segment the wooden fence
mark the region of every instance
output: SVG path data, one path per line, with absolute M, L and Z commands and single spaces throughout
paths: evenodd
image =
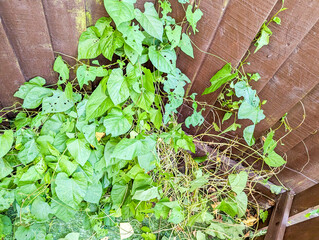
M 206 102 L 213 105 L 219 93 L 199 96 L 210 84 L 209 80 L 225 63 L 212 55 L 217 55 L 236 66 L 247 57 L 246 72 L 258 72 L 261 76 L 261 80 L 252 83 L 262 101 L 267 98 L 267 103 L 262 107 L 267 118 L 257 125 L 255 136 L 258 140 L 271 128 L 276 128 L 282 116 L 287 113 L 289 123 L 294 128 L 302 122 L 305 112 L 306 118 L 302 125 L 283 139 L 282 144 L 277 145 L 279 152 L 288 159 L 287 164 L 278 176 L 281 182 L 297 193 L 301 192 L 319 183 L 319 131 L 319 0 L 286 0 L 285 5 L 288 9 L 280 14 L 281 25 L 271 24 L 272 35 L 268 46 L 264 47 L 255 54 L 252 42 L 264 21 L 271 18 L 281 7 L 281 0 L 202 0 L 190 3 L 197 4 L 204 14 L 198 25 L 199 33 L 191 39 L 195 43 L 193 59 L 179 52 L 178 66 L 192 81 L 187 87 L 189 93 L 199 92 L 197 100 Z M 13 94 L 23 82 L 39 75 L 47 79 L 47 83 L 56 83 L 57 76 L 51 69 L 57 51 L 73 56 L 77 56 L 77 43 L 81 32 L 91 25 L 99 18 L 106 15 L 102 0 L 0 0 L 0 82 L 1 86 L 0 103 L 2 107 L 10 106 L 15 100 Z M 176 0 L 171 0 L 174 16 L 178 22 L 182 22 L 186 12 Z M 205 109 L 205 126 L 211 126 L 215 116 L 213 111 Z M 184 104 L 180 111 L 180 119 L 183 120 L 190 112 L 190 107 Z M 286 134 L 282 127 L 276 133 L 277 140 Z M 137 0 L 137 6 L 143 9 L 145 0 Z M 190 133 L 198 133 L 204 128 L 190 129 Z M 240 124 L 247 125 L 243 120 Z M 153 0 L 157 7 L 158 2 Z

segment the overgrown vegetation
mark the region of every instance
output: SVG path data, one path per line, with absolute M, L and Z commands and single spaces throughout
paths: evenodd
M 261 102 L 248 83 L 261 77 L 257 74 L 244 74 L 227 63 L 211 80 L 212 86 L 205 90 L 204 94 L 209 94 L 229 82 L 228 97 L 235 96 L 243 100 L 227 100 L 224 106 L 238 111 L 238 119 L 249 119 L 254 123 L 243 131 L 250 153 L 234 154 L 233 149 L 241 150 L 243 143 L 228 138 L 227 143 L 210 143 L 210 147 L 186 134 L 176 120 L 177 110 L 185 100 L 184 86 L 190 81 L 176 66 L 176 47 L 193 57 L 193 50 L 189 35 L 197 32 L 196 25 L 203 13 L 189 4 L 186 9 L 186 19 L 189 25 L 186 33 L 182 33 L 182 23 L 178 23 L 170 16 L 171 6 L 167 0 L 159 1 L 161 12 L 160 17 L 152 3 L 145 3 L 145 13 L 134 7 L 135 0 L 107 0 L 105 6 L 110 18 L 103 17 L 81 35 L 78 48 L 78 58 L 75 66 L 70 66 L 58 55 L 53 68 L 60 75 L 56 88 L 45 87 L 45 79 L 37 77 L 24 84 L 14 96 L 24 100 L 21 109 L 16 106 L 12 111 L 17 113 L 14 120 L 2 119 L 10 124 L 0 137 L 0 237 L 7 239 L 27 240 L 56 239 L 163 239 L 236 239 L 253 238 L 257 234 L 253 227 L 259 220 L 267 218 L 267 211 L 260 210 L 256 200 L 254 186 L 258 183 L 267 184 L 269 172 L 264 170 L 257 171 L 247 162 L 248 158 L 264 161 L 271 167 L 278 167 L 286 162 L 274 151 L 277 143 L 273 138 L 273 130 L 268 134 L 262 149 L 256 150 L 249 147 L 255 143 L 253 135 L 255 125 L 265 117 L 261 109 Z M 193 103 L 194 113 L 185 120 L 186 127 L 200 125 L 204 121 L 193 93 L 187 100 Z M 92 94 L 84 87 L 101 79 Z M 94 58 L 102 55 L 112 63 L 104 64 Z M 230 118 L 234 112 L 227 110 L 223 122 Z M 76 70 L 76 78 L 70 81 L 70 70 Z M 193 157 L 196 149 L 203 152 L 202 157 Z M 188 1 L 178 1 L 184 4 Z

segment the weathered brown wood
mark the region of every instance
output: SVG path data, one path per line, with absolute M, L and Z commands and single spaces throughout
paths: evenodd
M 276 184 L 281 185 L 279 184 L 283 184 L 286 188 L 291 189 L 295 192 L 298 193 L 318 183 L 316 180 L 312 179 L 304 173 L 289 167 L 285 167 L 281 172 L 277 174 L 277 177 L 272 177 L 270 180 Z M 280 179 L 280 182 L 277 180 Z M 289 159 L 288 162 L 289 164 Z
M 283 184 L 292 189 L 297 193 L 298 193 L 318 183 L 319 181 L 318 171 L 319 171 L 318 161 L 319 151 L 319 132 L 317 132 L 308 136 L 304 141 L 300 143 L 292 149 L 287 152 L 287 157 L 288 161 L 286 167 L 283 171 L 278 174 L 279 179 Z
M 249 47 L 252 41 L 258 32 L 262 24 L 267 17 L 277 1 L 275 0 L 258 1 L 249 0 L 247 1 L 230 1 L 225 11 L 213 40 L 210 45 L 208 52 L 214 54 L 228 62 L 231 62 L 233 66 L 237 65 L 244 55 Z M 199 73 L 192 83 L 192 87 L 190 93 L 196 92 L 196 93 L 201 94 L 210 84 L 209 79 L 226 63 L 213 55 L 206 55 L 205 60 L 200 68 Z M 198 101 L 205 101 L 209 103 L 214 103 L 217 96 L 216 94 L 202 96 L 198 96 Z
M 78 40 L 82 32 L 86 30 L 86 23 L 85 0 L 70 0 L 66 1 L 62 0 L 43 0 L 43 3 L 52 42 L 53 50 L 59 52 L 75 57 L 77 53 Z M 66 59 L 69 61 L 71 59 Z
M 286 192 L 282 194 L 281 194 L 278 199 L 270 220 L 268 228 L 267 233 L 264 239 L 267 240 L 282 240 L 284 236 L 287 223 L 291 206 L 293 199 L 293 193 L 291 192 Z
M 282 19 L 280 26 L 273 22 L 269 26 L 273 33 L 270 39 L 269 45 L 262 47 L 257 53 L 253 53 L 256 47 L 252 44 L 249 50 L 251 53 L 247 60 L 251 65 L 245 65 L 245 72 L 257 72 L 261 75 L 261 79 L 257 82 L 253 81 L 251 83 L 253 87 L 258 92 L 263 88 L 293 51 L 306 35 L 317 21 L 319 18 L 319 1 L 307 0 L 302 1 L 298 0 L 291 0 L 289 1 L 285 1 L 285 6 L 288 10 L 281 12 L 278 16 Z M 282 1 L 278 1 L 272 12 L 270 14 L 268 18 L 269 19 L 282 7 Z
M 256 126 L 256 136 L 260 136 L 265 131 L 271 127 L 287 112 L 311 91 L 319 82 L 319 64 L 313 64 L 319 61 L 319 49 L 318 45 L 319 23 L 318 21 L 299 45 L 291 56 L 262 90 L 259 94 L 260 99 L 267 99 L 267 104 L 263 105 L 264 113 L 267 117 L 267 118 Z
M 285 235 L 283 239 L 286 240 L 294 240 L 298 239 L 303 240 L 313 240 L 318 239 L 319 233 L 319 227 L 318 229 L 319 223 L 319 219 L 318 217 L 290 226 L 286 229 L 286 231 Z
M 0 45 L 0 81 L 1 91 L 0 98 L 1 106 L 6 107 L 11 106 L 17 99 L 13 97 L 14 92 L 19 88 L 19 86 L 23 84 L 25 80 L 20 68 L 18 61 L 10 43 L 8 39 L 4 28 L 2 24 L 1 17 L 0 19 L 0 40 L 1 38 Z
M 106 17 L 108 16 L 106 11 L 104 7 L 104 1 L 102 0 L 85 0 L 86 6 L 86 12 L 87 22 L 87 26 L 91 26 L 94 25 L 97 20 L 102 17 Z
M 12 45 L 18 59 L 22 71 L 27 80 L 36 76 L 41 76 L 45 78 L 49 84 L 56 82 L 52 69 L 54 58 L 51 42 L 41 0 L 21 0 L 17 2 L 10 0 L 0 0 L 0 14 L 4 23 L 9 40 Z
M 260 28 L 260 27 L 271 11 L 277 1 L 273 0 L 269 0 L 265 1 L 230 1 L 225 10 L 217 30 L 211 43 L 203 62 L 199 62 L 200 65 L 198 73 L 192 82 L 189 93 L 198 93 L 196 100 L 206 102 L 209 104 L 214 104 L 220 91 L 207 95 L 201 96 L 202 92 L 210 85 L 209 81 L 212 76 L 225 65 L 225 61 L 232 63 L 232 66 L 236 66 L 240 62 Z M 212 113 L 207 109 L 203 113 L 203 115 L 208 122 L 211 122 L 214 117 Z M 196 131 L 191 130 L 190 132 L 194 134 Z
M 318 116 L 319 108 L 319 83 L 314 88 L 289 111 L 287 117 L 289 124 L 293 131 L 286 136 L 287 132 L 284 127 L 277 130 L 275 137 L 278 139 L 284 137 L 282 140 L 282 144 L 278 144 L 277 149 L 278 150 L 284 153 L 287 152 L 309 136 L 311 134 L 315 132 L 319 127 L 319 120 Z M 280 123 L 276 124 L 279 125 Z M 302 151 L 304 153 L 306 152 Z
M 319 205 L 319 184 L 317 184 L 295 195 L 290 212 L 290 216 L 292 216 L 304 211 L 305 211 L 310 208 L 312 208 Z

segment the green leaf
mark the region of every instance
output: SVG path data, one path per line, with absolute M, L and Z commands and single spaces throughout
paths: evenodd
M 86 31 L 82 33 L 79 40 L 78 49 L 78 59 L 90 59 L 98 57 L 101 53 L 101 48 L 100 50 L 99 44 L 100 40 L 98 34 L 98 30 L 96 27 L 92 26 L 93 27 L 89 27 Z
M 114 104 L 117 105 L 125 101 L 129 96 L 129 90 L 126 79 L 123 75 L 123 71 L 119 68 L 115 69 L 113 69 L 109 77 L 107 84 L 107 89 L 111 99 Z
M 1 158 L 0 159 L 0 179 L 2 179 L 10 174 L 13 170 L 13 169 L 9 163 L 5 160 Z
M 103 191 L 102 187 L 102 183 L 99 181 L 98 177 L 95 176 L 93 179 L 92 183 L 90 183 L 88 184 L 88 188 L 84 198 L 85 201 L 92 203 L 98 204 L 102 196 Z
M 8 216 L 2 215 L 0 215 L 0 238 L 5 239 L 10 239 L 10 236 L 12 232 L 12 224 L 11 220 Z
M 176 69 L 176 55 L 175 51 L 170 49 L 166 48 L 159 50 L 156 49 L 156 46 L 152 46 L 150 47 L 149 48 L 149 56 L 150 60 L 155 67 L 160 71 L 165 73 L 169 73 Z
M 67 142 L 67 146 L 68 150 L 70 153 L 78 163 L 82 166 L 86 163 L 90 156 L 91 152 L 91 150 L 88 145 L 85 139 L 71 139 Z
M 245 100 L 244 100 L 240 106 L 238 112 L 238 119 L 249 119 L 255 124 L 256 124 L 265 118 L 265 115 L 263 114 L 263 110 L 260 109 L 259 106 L 255 107 Z
M 139 107 L 147 111 L 151 109 L 150 108 L 154 101 L 155 95 L 155 90 L 153 82 L 154 82 L 154 78 L 150 70 L 145 68 L 143 68 L 143 69 L 144 74 L 140 77 L 140 81 L 138 85 L 130 89 L 130 95 L 134 103 Z
M 36 77 L 27 82 L 26 82 L 22 85 L 21 85 L 19 89 L 14 95 L 16 97 L 23 99 L 25 98 L 32 88 L 37 87 L 42 87 L 46 82 L 44 78 L 40 77 Z
M 202 94 L 203 95 L 205 95 L 211 93 L 215 91 L 223 85 L 229 81 L 237 77 L 238 73 L 239 72 L 237 72 L 233 74 L 230 72 L 232 71 L 231 64 L 229 63 L 225 64 L 221 70 L 220 70 L 210 79 L 211 85 L 210 87 L 206 88 Z
M 76 162 L 72 161 L 69 160 L 68 157 L 64 156 L 61 156 L 59 162 L 59 166 L 63 172 L 67 173 L 68 176 L 72 175 L 76 169 L 77 169 L 78 165 Z
M 162 114 L 160 109 L 152 109 L 154 108 L 150 109 L 150 119 L 151 121 L 157 129 L 161 129 L 160 128 L 162 124 Z
M 68 234 L 63 238 L 58 239 L 60 240 L 79 240 L 80 234 L 81 233 L 77 233 L 73 232 Z
M 260 101 L 260 100 L 256 93 L 256 90 L 253 90 L 249 84 L 244 81 L 240 81 L 236 83 L 234 87 L 235 87 L 235 92 L 237 97 L 244 97 L 244 100 L 254 107 L 259 107 Z
M 150 2 L 146 2 L 144 5 L 145 12 L 143 14 L 139 9 L 135 9 L 135 17 L 147 33 L 156 38 L 162 41 L 163 31 L 163 24 L 159 18 L 157 12 L 154 7 L 154 4 Z
M 255 73 L 251 75 L 250 80 L 258 81 L 261 77 L 259 73 Z
M 278 195 L 279 194 L 280 194 L 283 188 L 283 187 L 272 184 L 270 184 L 270 191 L 273 193 Z
M 128 189 L 128 185 L 120 184 L 114 184 L 112 187 L 111 193 L 111 197 L 113 205 L 119 207 L 124 201 L 124 199 L 127 193 Z
M 51 113 L 65 112 L 67 111 L 74 106 L 74 101 L 69 99 L 68 98 L 64 91 L 59 90 L 55 90 L 53 93 L 53 96 L 44 98 L 42 106 L 44 114 Z
M 58 174 L 55 181 L 56 185 L 55 190 L 58 197 L 61 201 L 69 206 L 76 208 L 81 202 L 83 199 L 86 193 L 87 187 L 87 181 L 84 173 L 80 172 L 79 172 L 72 174 L 72 178 L 69 178 L 66 173 L 58 173 Z
M 126 44 L 128 45 L 138 53 L 138 55 L 142 55 L 143 48 L 142 43 L 145 37 L 143 33 L 139 30 L 139 26 L 133 24 L 131 27 L 129 22 L 127 22 L 122 24 L 117 28 L 123 35 L 123 37 Z
M 43 224 L 35 223 L 37 224 L 32 224 L 32 225 L 28 227 L 20 226 L 17 229 L 14 236 L 16 240 L 45 240 L 46 234 L 46 226 Z
M 223 124 L 225 120 L 226 122 L 229 118 L 230 120 L 230 117 L 234 114 L 231 112 L 226 112 L 222 120 L 222 124 Z
M 42 87 L 35 86 L 29 91 L 24 99 L 23 104 L 22 106 L 27 109 L 33 109 L 39 107 L 43 100 L 45 98 L 52 95 L 53 91 L 50 89 Z
M 281 24 L 281 19 L 278 17 L 274 17 L 272 20 L 279 25 Z
M 245 215 L 246 213 L 248 201 L 247 195 L 243 192 L 239 193 L 235 198 L 236 204 L 237 202 L 238 212 L 238 217 L 241 217 Z
M 69 78 L 69 71 L 68 67 L 64 62 L 61 56 L 58 56 L 55 61 L 54 63 L 53 70 L 59 73 L 59 79 L 58 84 L 62 84 L 66 82 Z
M 128 115 L 124 113 L 121 109 L 116 108 L 112 108 L 109 114 L 104 118 L 104 122 L 103 123 L 106 129 L 105 131 L 106 135 L 111 134 L 113 138 L 114 137 L 127 133 L 130 129 L 132 125 L 133 121 L 133 119 L 132 115 Z
M 267 135 L 267 137 L 264 143 L 263 148 L 264 155 L 271 152 L 276 148 L 277 144 L 277 143 L 274 139 L 273 141 L 274 133 L 275 133 L 272 129 Z
M 22 151 L 19 151 L 18 155 L 18 159 L 25 165 L 26 165 L 31 162 L 40 154 L 38 146 L 35 140 L 33 139 L 31 139 L 25 144 Z
M 198 230 L 197 232 L 196 230 L 196 240 L 206 240 L 206 236 L 202 231 Z
M 222 200 L 222 201 L 218 207 L 218 209 L 224 212 L 232 217 L 234 217 L 238 212 L 238 208 L 236 203 L 232 201 L 228 200 L 230 199 L 224 199 L 226 200 Z
M 2 190 L 0 190 L 0 212 L 2 212 L 9 209 L 10 207 L 13 203 L 15 199 L 14 196 L 14 191 Z M 0 170 L 1 168 L 0 172 L 1 172 L 3 168 L 1 165 Z M 0 221 L 1 223 L 1 219 Z
M 4 131 L 4 134 L 0 135 L 0 158 L 1 158 L 7 154 L 10 150 L 12 146 L 13 142 L 13 131 L 11 130 L 8 130 Z
M 78 68 L 76 73 L 78 82 L 80 87 L 80 89 L 82 89 L 84 84 L 87 86 L 90 81 L 94 81 L 96 78 L 95 72 L 90 70 L 92 69 L 90 68 L 89 68 L 85 65 L 83 65 Z
M 264 159 L 265 162 L 268 166 L 273 167 L 279 167 L 285 164 L 286 162 L 281 156 L 274 151 L 273 151 L 269 153 L 268 153 L 266 157 Z
M 56 217 L 64 221 L 64 222 L 68 222 L 70 220 L 75 216 L 76 212 L 76 210 L 65 204 L 59 200 L 55 198 L 52 198 L 51 208 L 53 211 Z
M 190 25 L 193 29 L 194 34 L 199 31 L 196 28 L 197 23 L 201 18 L 203 14 L 201 10 L 200 9 L 196 9 L 193 13 L 192 9 L 193 7 L 192 5 L 188 5 L 187 12 L 186 10 L 186 15 L 187 21 L 188 21 Z
M 137 0 L 121 0 L 123 1 L 115 0 L 104 0 L 104 5 L 107 12 L 113 20 L 115 23 L 117 27 L 119 27 L 121 23 L 130 21 L 130 20 L 134 19 L 134 4 Z
M 184 220 L 184 214 L 183 210 L 177 201 L 172 201 L 174 202 L 163 202 L 164 205 L 172 209 L 172 211 L 168 220 L 168 222 L 170 222 L 174 224 L 178 224 Z
M 259 216 L 263 222 L 263 223 L 267 220 L 268 216 L 268 212 L 269 211 L 265 210 L 266 211 L 260 210 Z
M 34 199 L 36 200 L 32 203 L 31 209 L 31 213 L 35 216 L 35 218 L 40 221 L 45 221 L 49 220 L 49 214 L 52 214 L 53 212 L 51 208 L 47 202 L 46 202 L 42 199 L 38 197 L 38 198 Z
M 255 127 L 255 124 L 248 126 L 244 129 L 243 134 L 245 140 L 248 145 L 251 146 L 255 144 L 255 139 L 253 135 Z
M 103 34 L 100 39 L 100 48 L 104 57 L 111 61 L 113 61 L 112 60 L 115 50 L 122 47 L 124 43 L 124 41 L 122 37 L 120 32 L 116 30 L 114 32 L 114 29 L 110 26 L 109 26 L 104 30 Z
M 176 24 L 174 30 L 172 30 L 171 26 L 166 26 L 165 29 L 166 34 L 168 38 L 171 43 L 171 48 L 169 49 L 173 49 L 179 45 L 181 37 L 182 31 L 182 27 Z
M 203 124 L 203 123 L 205 120 L 201 113 L 201 112 L 202 111 L 198 112 L 194 110 L 192 115 L 187 117 L 185 120 L 185 124 L 187 128 L 189 128 L 191 124 L 192 125 L 195 127 L 199 125 Z
M 145 190 L 137 190 L 133 196 L 132 199 L 135 199 L 141 201 L 148 201 L 155 198 L 160 199 L 160 196 L 158 192 L 158 188 L 156 187 L 152 187 L 152 188 Z
M 228 177 L 229 183 L 231 187 L 231 188 L 235 193 L 239 194 L 245 189 L 248 178 L 248 176 L 247 172 L 243 171 L 242 171 L 238 174 L 230 174 Z
M 86 105 L 86 120 L 97 118 L 101 116 L 110 108 L 114 106 L 114 105 L 106 90 L 107 89 L 106 82 L 107 78 L 104 78 L 100 83 L 99 85 L 94 91 L 90 97 Z
M 267 27 L 265 23 L 264 23 L 260 31 L 259 36 L 255 44 L 256 48 L 254 52 L 255 53 L 261 48 L 264 46 L 269 44 L 269 39 L 272 34 L 272 31 Z
M 243 232 L 245 229 L 245 225 L 243 224 L 236 224 L 225 222 L 226 223 L 221 222 L 217 222 L 213 221 L 215 222 L 211 222 L 210 226 L 205 230 L 205 232 L 215 238 L 220 239 L 232 239 L 236 240 L 243 239 L 244 234 Z
M 169 202 L 169 199 L 168 198 L 164 198 L 162 199 L 157 203 L 156 204 L 154 208 L 154 213 L 156 218 L 158 219 L 162 217 L 163 219 L 167 219 L 170 211 L 170 207 L 169 207 L 163 204 L 166 202 Z
M 179 44 L 180 47 L 182 51 L 191 57 L 194 58 L 193 49 L 190 38 L 189 37 L 187 34 L 183 33 L 182 36 L 182 38 Z

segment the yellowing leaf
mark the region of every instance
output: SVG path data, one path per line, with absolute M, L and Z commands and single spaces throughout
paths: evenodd
M 95 135 L 97 140 L 100 141 L 106 134 L 103 132 L 96 132 Z
M 133 228 L 130 223 L 120 223 L 120 234 L 121 240 L 124 239 L 126 239 L 130 237 L 134 234 L 134 232 Z

